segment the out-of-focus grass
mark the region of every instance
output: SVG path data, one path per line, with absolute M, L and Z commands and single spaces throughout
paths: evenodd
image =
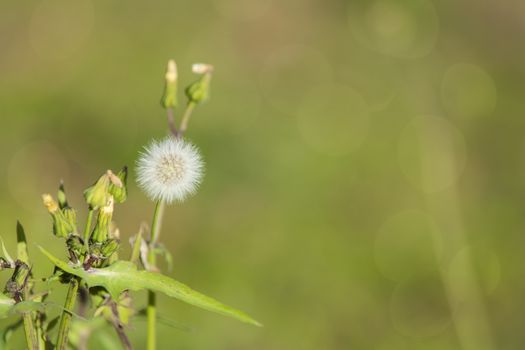
M 191 82 L 190 63 L 205 61 L 215 65 L 211 101 L 196 110 L 187 135 L 201 148 L 207 162 L 206 177 L 198 195 L 183 204 L 169 207 L 161 239 L 174 254 L 175 267 L 171 275 L 206 293 L 249 312 L 266 325 L 258 330 L 160 297 L 161 314 L 173 323 L 159 327 L 161 348 L 216 349 L 514 349 L 524 347 L 522 306 L 525 284 L 522 274 L 525 223 L 521 218 L 525 174 L 522 93 L 524 51 L 522 47 L 524 6 L 519 2 L 398 0 L 356 1 L 271 1 L 138 2 L 50 0 L 0 3 L 0 184 L 0 231 L 10 249 L 14 249 L 16 219 L 23 221 L 31 243 L 48 244 L 58 254 L 62 243 L 51 237 L 49 217 L 40 204 L 40 193 L 53 191 L 62 178 L 76 208 L 84 209 L 81 191 L 106 169 L 133 165 L 138 151 L 152 138 L 166 134 L 165 116 L 159 105 L 166 59 L 176 58 L 182 84 Z M 153 207 L 132 183 L 128 202 L 115 211 L 124 241 L 138 229 L 141 220 L 150 220 Z M 130 333 L 138 349 L 145 343 L 144 319 L 138 318 Z M 52 267 L 32 248 L 36 275 L 49 273 Z M 63 291 L 56 286 L 52 297 L 58 301 Z M 136 305 L 144 305 L 144 296 L 138 294 Z

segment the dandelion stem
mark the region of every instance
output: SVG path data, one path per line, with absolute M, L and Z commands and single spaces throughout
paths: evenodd
M 186 130 L 188 125 L 189 120 L 196 105 L 196 102 L 192 101 L 189 101 L 184 112 L 181 123 L 177 134 L 176 134 L 178 138 L 181 138 L 183 134 Z
M 148 265 L 155 270 L 156 258 L 154 247 L 159 238 L 161 225 L 165 206 L 163 201 L 159 200 L 156 204 L 153 216 L 151 231 L 151 237 L 148 255 Z M 156 294 L 152 291 L 148 291 L 147 321 L 147 350 L 156 350 Z

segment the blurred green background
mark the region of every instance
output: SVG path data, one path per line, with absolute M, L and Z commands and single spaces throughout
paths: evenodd
M 524 230 L 525 152 L 523 102 L 525 7 L 522 1 L 336 0 L 234 0 L 182 1 L 45 0 L 0 2 L 0 232 L 10 250 L 14 250 L 16 220 L 23 222 L 31 242 L 43 245 L 64 258 L 62 242 L 52 236 L 50 219 L 40 200 L 41 193 L 54 191 L 62 178 L 83 223 L 85 212 L 81 192 L 108 168 L 116 170 L 125 164 L 133 166 L 139 150 L 152 139 L 166 135 L 165 113 L 159 106 L 166 60 L 173 57 L 178 63 L 181 88 L 194 80 L 190 64 L 203 61 L 215 65 L 210 102 L 196 108 L 187 136 L 200 147 L 207 163 L 205 180 L 196 197 L 168 208 L 161 239 L 174 255 L 174 270 L 168 274 L 226 303 L 243 309 L 266 325 L 261 330 L 161 297 L 159 303 L 164 322 L 159 329 L 161 349 L 445 349 L 458 350 L 521 349 L 525 347 L 525 273 L 523 267 Z M 141 222 L 151 220 L 153 206 L 137 188 L 131 175 L 130 199 L 115 212 L 124 242 L 136 232 Z M 137 317 L 129 332 L 137 349 L 145 348 L 145 318 Z M 43 276 L 51 272 L 51 265 L 30 245 L 36 275 Z M 58 304 L 65 288 L 53 284 L 53 298 Z M 136 293 L 135 306 L 145 305 L 145 293 Z M 130 248 L 124 243 L 122 255 L 127 256 Z M 20 331 L 13 338 L 21 344 Z M 3 320 L 1 327 L 15 320 Z

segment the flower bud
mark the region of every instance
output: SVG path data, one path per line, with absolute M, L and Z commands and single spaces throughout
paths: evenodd
M 119 243 L 118 240 L 113 239 L 109 239 L 104 243 L 103 244 L 100 251 L 103 257 L 107 258 L 111 256 L 112 254 L 116 252 L 119 247 Z
M 61 182 L 59 186 L 59 190 L 57 196 L 58 202 L 60 209 L 63 209 L 69 206 L 67 202 L 67 198 L 66 196 L 63 182 Z
M 71 235 L 67 238 L 66 243 L 72 261 L 77 261 L 80 256 L 85 252 L 85 247 L 80 237 L 76 235 Z
M 213 68 L 211 65 L 203 64 L 193 64 L 193 73 L 203 74 L 200 78 L 186 88 L 185 92 L 189 102 L 198 103 L 202 102 L 207 100 L 209 96 L 209 90 L 211 75 Z
M 31 270 L 27 264 L 20 261 L 15 262 L 15 269 L 11 278 L 6 284 L 5 290 L 4 292 L 9 294 L 12 298 L 19 298 L 18 294 L 25 286 L 29 277 Z
M 111 170 L 108 170 L 106 174 L 102 175 L 97 181 L 96 183 L 84 191 L 84 196 L 87 202 L 92 209 L 96 209 L 106 205 L 108 201 L 109 194 L 108 190 L 110 182 L 110 174 L 112 174 Z
M 178 105 L 177 98 L 177 68 L 176 64 L 174 60 L 168 60 L 167 70 L 165 76 L 165 86 L 163 95 L 161 99 L 161 105 L 165 108 L 174 108 Z
M 112 173 L 109 175 L 110 183 L 108 188 L 108 192 L 113 196 L 116 203 L 123 203 L 127 198 L 127 179 L 128 171 L 127 166 L 124 166 L 116 175 Z
M 59 207 L 58 203 L 48 194 L 44 194 L 42 197 L 44 205 L 53 218 L 53 233 L 58 237 L 67 237 L 71 234 L 76 234 L 76 216 L 73 209 L 68 209 L 67 212 L 68 212 L 67 217 L 64 213 Z
M 98 215 L 98 219 L 94 229 L 91 236 L 91 241 L 96 242 L 105 242 L 109 236 L 110 226 L 112 218 L 114 206 L 114 201 L 112 196 L 109 196 L 109 199 L 106 205 L 100 208 Z

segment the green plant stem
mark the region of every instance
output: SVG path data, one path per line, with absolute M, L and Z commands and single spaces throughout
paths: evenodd
M 76 277 L 72 277 L 71 281 L 70 281 L 63 312 L 62 311 L 57 339 L 56 350 L 62 350 L 67 348 L 69 331 L 71 323 L 73 309 L 75 304 L 79 286 L 80 284 L 80 278 Z M 94 211 L 91 207 L 89 209 L 85 227 L 83 237 L 84 243 L 86 250 L 86 254 L 88 254 L 90 232 Z M 81 260 L 83 260 L 83 256 Z
M 148 264 L 153 270 L 156 266 L 156 257 L 154 247 L 159 238 L 161 225 L 164 211 L 164 202 L 159 200 L 156 204 L 153 217 L 151 229 L 151 237 L 148 255 Z M 147 350 L 156 350 L 156 294 L 152 291 L 148 291 L 147 321 Z
M 66 349 L 68 341 L 69 330 L 71 323 L 72 315 L 72 311 L 75 303 L 79 285 L 81 280 L 77 277 L 73 277 L 70 282 L 69 288 L 61 317 L 56 347 L 57 350 L 62 350 Z
M 22 318 L 24 325 L 24 331 L 26 338 L 27 348 L 31 350 L 36 350 L 40 349 L 40 346 L 38 340 L 37 332 L 33 318 L 35 313 L 31 311 L 27 311 L 22 314 Z M 20 271 L 26 272 L 25 276 L 21 273 L 20 275 L 23 280 L 23 289 L 22 300 L 28 300 L 29 296 L 30 288 L 28 283 L 28 279 L 30 275 L 29 267 L 23 263 L 28 268 L 26 269 L 17 270 Z
M 176 127 L 175 122 L 174 111 L 172 107 L 167 107 L 166 109 L 167 113 L 168 125 L 171 132 L 174 136 L 177 136 L 178 135 L 178 131 Z
M 94 210 L 90 207 L 88 213 L 86 224 L 83 236 L 84 244 L 86 248 L 86 252 L 89 245 L 89 238 L 91 226 L 92 221 L 93 217 Z
M 28 349 L 33 350 L 38 350 L 39 348 L 39 344 L 32 317 L 32 312 L 24 312 L 23 315 L 23 321 L 26 341 L 27 343 Z
M 24 312 L 22 317 L 23 321 L 26 340 L 28 349 L 32 350 L 36 350 L 40 349 L 39 342 L 33 318 L 34 312 Z M 24 300 L 27 300 L 29 295 L 29 288 L 26 282 L 24 289 Z
M 196 102 L 192 101 L 189 101 L 187 105 L 184 113 L 182 119 L 177 135 L 178 138 L 181 138 L 183 134 L 186 130 L 188 125 L 189 120 L 196 105 Z

